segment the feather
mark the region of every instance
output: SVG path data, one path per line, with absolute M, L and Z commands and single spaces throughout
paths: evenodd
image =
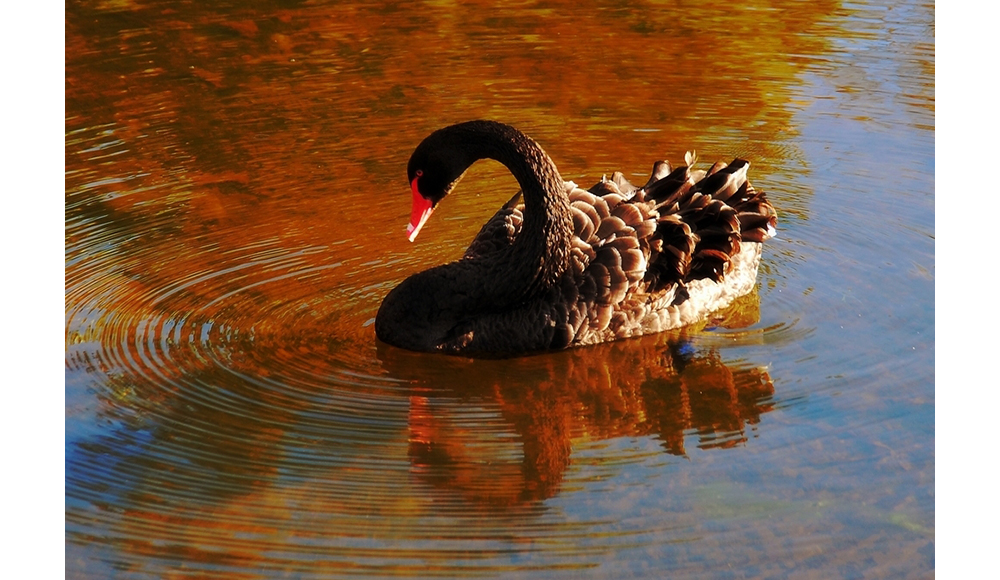
M 608 302 L 612 304 L 617 304 L 624 300 L 627 295 L 629 287 L 629 278 L 621 267 L 621 261 L 619 255 L 619 263 L 618 267 L 608 269 L 611 279 L 610 296 Z
M 614 308 L 609 304 L 599 304 L 595 306 L 594 313 L 594 317 L 591 321 L 591 327 L 593 330 L 602 331 L 608 328 Z
M 598 218 L 595 211 L 592 216 L 588 215 L 585 210 L 579 207 L 571 205 L 571 210 L 573 214 L 574 226 L 574 234 L 580 239 L 585 240 L 589 240 L 595 231 L 595 220 Z
M 601 221 L 597 230 L 596 235 L 597 239 L 607 239 L 613 234 L 625 228 L 626 226 L 625 222 L 619 217 L 609 215 Z
M 592 280 L 596 288 L 595 298 L 598 303 L 607 304 L 609 301 L 611 293 L 611 275 L 607 267 L 600 263 L 595 262 L 587 269 L 587 273 Z
M 590 206 L 594 206 L 599 197 L 583 189 L 575 188 L 569 194 L 569 198 L 571 202 L 580 201 Z
M 625 224 L 634 228 L 644 220 L 642 213 L 634 204 L 620 204 L 612 210 L 612 215 L 621 218 Z
M 671 166 L 669 162 L 660 160 L 655 162 L 652 169 L 650 177 L 647 182 L 642 189 L 646 189 L 654 183 L 664 178 L 672 172 Z
M 638 249 L 630 249 L 621 252 L 621 256 L 622 268 L 628 278 L 630 283 L 634 283 L 642 279 L 646 270 L 646 261 L 642 252 Z
M 612 210 L 622 203 L 627 198 L 619 193 L 607 193 L 602 196 L 603 199 L 607 204 L 610 210 Z
M 602 197 L 609 194 L 619 194 L 619 189 L 615 183 L 602 178 L 603 179 L 588 190 L 592 193 Z
M 719 161 L 712 165 L 712 166 L 707 172 L 707 176 L 711 176 L 727 166 L 724 162 Z
M 635 225 L 636 236 L 641 239 L 645 239 L 648 238 L 654 234 L 656 229 L 656 219 L 646 219 L 636 226 Z
M 594 206 L 581 201 L 575 201 L 571 203 L 571 208 L 574 213 L 574 225 L 576 222 L 576 213 L 579 212 L 585 215 L 590 223 L 589 227 L 584 224 L 581 230 L 580 238 L 586 241 L 590 241 L 602 221 L 602 220 Z M 584 237 L 583 233 L 586 233 L 586 237 Z
M 632 184 L 627 180 L 622 172 L 617 171 L 612 174 L 611 181 L 615 183 L 621 193 L 627 198 L 631 198 L 638 188 Z

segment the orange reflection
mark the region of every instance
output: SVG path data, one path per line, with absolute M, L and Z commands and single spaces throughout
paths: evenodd
M 448 366 L 446 373 L 460 378 L 444 383 L 439 366 L 420 378 L 421 363 L 411 354 L 385 345 L 379 355 L 392 372 L 436 385 L 451 384 L 411 396 L 409 414 L 409 456 L 418 477 L 431 486 L 459 494 L 473 505 L 507 507 L 548 498 L 558 493 L 570 460 L 574 439 L 600 440 L 612 438 L 654 436 L 668 454 L 685 455 L 685 439 L 695 435 L 700 448 L 728 448 L 747 442 L 746 426 L 756 424 L 771 407 L 769 400 L 775 389 L 765 369 L 751 366 L 728 367 L 715 351 L 697 352 L 677 332 L 659 335 L 536 357 L 499 361 L 471 360 Z M 718 316 L 717 325 L 736 329 L 756 321 L 756 298 L 754 294 L 744 297 Z M 514 439 L 498 437 L 498 432 L 464 424 L 465 407 L 496 414 L 518 436 Z
M 776 3 L 752 0 L 743 12 L 709 4 L 623 7 L 600 4 L 584 15 L 571 3 L 505 8 L 482 2 L 436 6 L 432 3 L 344 7 L 264 3 L 220 13 L 217 7 L 199 4 L 177 10 L 152 3 L 72 3 L 67 6 L 66 62 L 68 218 L 109 219 L 122 228 L 118 250 L 162 261 L 170 276 L 200 270 L 210 250 L 241 247 L 251 240 L 279 239 L 285 247 L 307 247 L 349 240 L 347 257 L 377 257 L 401 242 L 399 218 L 405 211 L 405 161 L 414 146 L 427 133 L 449 122 L 479 117 L 498 118 L 523 128 L 545 146 L 567 178 L 591 182 L 613 169 L 646 174 L 654 158 L 682 158 L 685 150 L 712 145 L 707 157 L 780 158 L 791 112 L 787 101 L 806 57 L 822 51 L 823 40 L 807 32 L 832 9 L 833 1 Z M 151 215 L 168 221 L 172 236 L 163 238 L 145 236 Z M 511 194 L 505 191 L 478 204 L 484 217 Z M 471 218 L 454 237 L 466 243 L 481 222 Z
M 413 147 L 434 128 L 469 118 L 495 118 L 520 126 L 544 145 L 566 178 L 590 184 L 614 169 L 646 175 L 655 157 L 677 159 L 694 147 L 711 159 L 739 155 L 762 160 L 761 185 L 768 169 L 795 155 L 788 142 L 799 76 L 829 43 L 817 30 L 840 3 L 749 0 L 743 3 L 599 3 L 584 11 L 575 3 L 321 3 L 268 0 L 246 5 L 118 0 L 66 4 L 66 303 L 67 381 L 85 382 L 99 408 L 92 433 L 67 443 L 67 545 L 111 546 L 110 566 L 158 577 L 222 573 L 231 578 L 344 570 L 418 575 L 449 557 L 395 552 L 394 540 L 436 540 L 441 533 L 426 525 L 441 497 L 495 520 L 498 507 L 536 506 L 561 492 L 576 443 L 620 437 L 656 437 L 666 453 L 739 445 L 769 406 L 772 383 L 760 368 L 724 364 L 719 352 L 672 346 L 673 334 L 512 361 L 452 361 L 376 348 L 369 321 L 388 287 L 429 264 L 458 257 L 486 217 L 513 193 L 480 174 L 462 184 L 471 194 L 453 199 L 451 230 L 426 231 L 425 246 L 403 245 L 407 201 L 404 165 Z M 729 311 L 725 324 L 737 328 L 757 321 L 753 305 Z M 410 556 L 414 563 L 391 568 L 384 561 Z M 366 552 L 353 550 L 356 538 L 370 539 Z M 515 521 L 502 534 L 518 534 Z

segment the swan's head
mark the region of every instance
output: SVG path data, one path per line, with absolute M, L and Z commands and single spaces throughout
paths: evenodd
M 412 203 L 411 219 L 407 229 L 409 240 L 413 241 L 439 202 L 452 191 L 467 169 L 477 158 L 469 153 L 469 146 L 463 146 L 461 138 L 447 129 L 430 134 L 414 151 L 409 161 L 407 171 L 413 198 Z

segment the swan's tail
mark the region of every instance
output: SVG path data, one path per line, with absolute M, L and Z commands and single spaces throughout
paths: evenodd
M 691 152 L 685 157 L 688 164 L 672 170 L 667 162 L 656 162 L 648 182 L 636 195 L 658 210 L 657 235 L 662 242 L 663 251 L 651 261 L 648 275 L 656 288 L 672 282 L 682 284 L 686 281 L 708 278 L 718 281 L 724 277 L 733 256 L 739 252 L 741 241 L 763 242 L 775 234 L 776 213 L 764 194 L 755 190 L 746 177 L 750 163 L 738 158 L 727 164 L 719 162 L 706 171 L 691 169 L 695 156 Z

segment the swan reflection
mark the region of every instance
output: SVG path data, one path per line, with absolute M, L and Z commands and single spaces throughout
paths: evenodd
M 408 405 L 408 454 L 415 477 L 432 488 L 478 505 L 504 507 L 547 499 L 558 493 L 570 463 L 574 441 L 631 437 L 654 437 L 665 453 L 684 457 L 691 439 L 699 449 L 728 448 L 746 443 L 750 427 L 772 408 L 773 383 L 765 368 L 744 362 L 725 363 L 717 349 L 696 349 L 688 338 L 697 328 L 678 333 L 670 333 L 540 356 L 508 360 L 464 360 L 413 354 L 387 346 L 380 348 L 379 356 L 391 373 L 411 378 L 416 386 Z M 744 328 L 757 320 L 757 295 L 753 292 L 719 315 L 713 323 L 724 328 Z

